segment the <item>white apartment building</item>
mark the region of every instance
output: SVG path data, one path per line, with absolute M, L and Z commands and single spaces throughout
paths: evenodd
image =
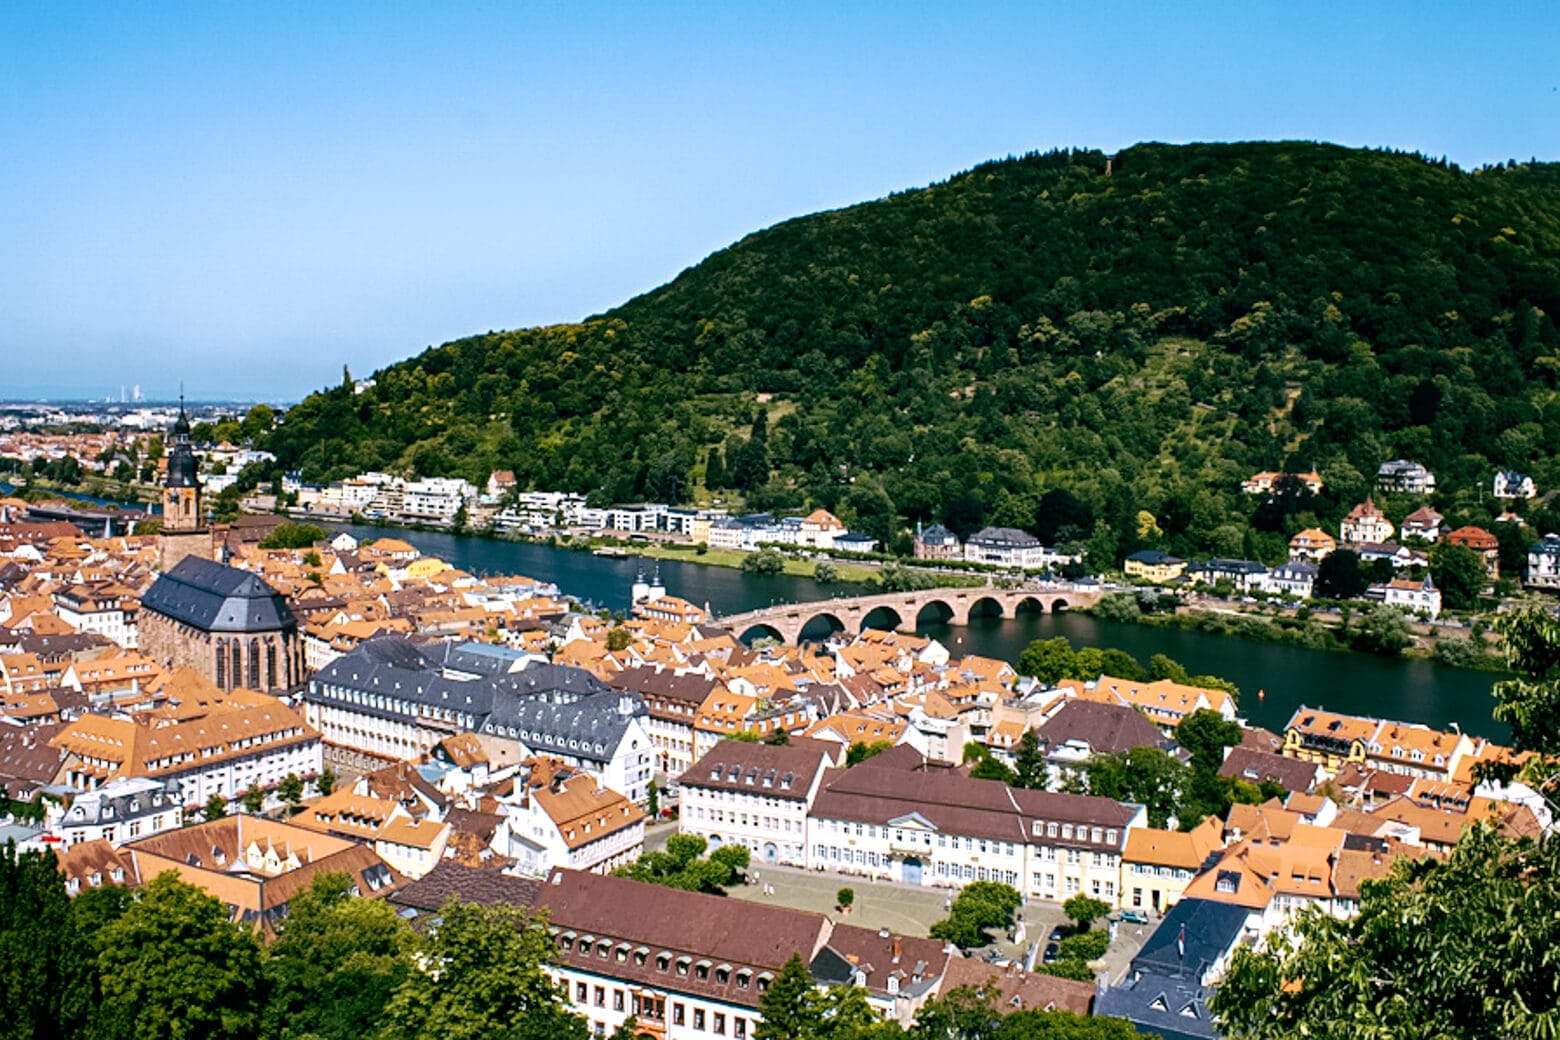
M 190 811 L 201 809 L 214 794 L 231 804 L 252 787 L 273 788 L 291 773 L 305 780 L 318 776 L 323 767 L 323 749 L 319 733 L 305 723 L 301 715 L 279 702 L 257 707 L 220 707 L 198 718 L 176 721 L 90 714 L 82 716 L 50 741 L 67 752 L 66 777 L 71 785 L 90 792 L 116 779 L 148 778 L 176 786 L 181 806 Z
M 74 585 L 53 594 L 55 613 L 78 632 L 100 634 L 122 648 L 138 649 L 137 624 L 138 602 L 130 591 L 110 584 L 92 585 Z
M 808 813 L 828 769 L 841 763 L 845 749 L 841 745 L 798 738 L 785 746 L 729 741 L 718 744 L 683 774 L 680 784 L 680 831 L 705 837 L 712 847 L 737 843 L 748 848 L 755 863 L 778 863 L 796 866 L 807 866 L 806 845 Z
M 560 763 L 533 763 L 527 778 L 517 777 L 514 795 L 500 799 L 503 820 L 493 838 L 494 851 L 516 860 L 517 873 L 541 878 L 557 867 L 604 873 L 637 860 L 643 851 L 646 814 L 623 795 L 602 786 L 594 777 L 562 767 Z
M 1146 809 L 1104 798 L 1014 789 L 992 781 L 975 780 L 941 767 L 923 768 L 919 755 L 902 746 L 843 772 L 830 772 L 816 798 L 808 822 L 808 867 L 922 885 L 957 888 L 979 879 L 1010 884 L 1028 897 L 1061 902 L 1081 892 L 1120 907 L 1120 861 L 1129 829 L 1147 825 Z
M 67 848 L 85 841 L 103 840 L 114 846 L 182 826 L 182 806 L 177 788 L 167 782 L 144 777 L 114 779 L 96 789 L 75 796 L 68 805 L 49 802 L 45 820 L 46 832 L 60 839 L 61 847 Z

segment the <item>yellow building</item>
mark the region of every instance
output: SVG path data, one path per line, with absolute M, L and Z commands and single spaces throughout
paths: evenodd
M 1186 569 L 1186 562 L 1159 550 L 1142 550 L 1129 555 L 1124 564 L 1124 570 L 1127 575 L 1154 582 L 1167 582 L 1180 577 Z
M 1161 913 L 1177 903 L 1209 854 L 1223 846 L 1221 825 L 1216 817 L 1210 816 L 1189 833 L 1145 827 L 1129 829 L 1121 861 L 1120 893 L 1123 907 Z

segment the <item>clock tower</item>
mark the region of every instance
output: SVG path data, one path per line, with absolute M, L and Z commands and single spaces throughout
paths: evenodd
M 159 568 L 164 574 L 187 555 L 210 560 L 212 552 L 210 531 L 204 524 L 198 475 L 198 464 L 190 444 L 190 426 L 181 396 L 179 414 L 169 433 L 167 443 L 167 466 L 162 497 L 162 525 L 159 540 Z

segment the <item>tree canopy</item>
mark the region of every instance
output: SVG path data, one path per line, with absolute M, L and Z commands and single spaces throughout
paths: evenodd
M 1282 560 L 1285 540 L 1304 525 L 1332 525 L 1366 493 L 1381 461 L 1409 456 L 1437 472 L 1436 505 L 1452 522 L 1488 522 L 1496 506 L 1469 494 L 1499 466 L 1527 469 L 1544 488 L 1560 485 L 1560 329 L 1560 206 L 1555 165 L 1523 162 L 1468 172 L 1422 156 L 1299 142 L 1135 146 L 1115 155 L 1071 149 L 988 162 L 918 191 L 781 223 L 720 250 L 663 286 L 583 323 L 491 333 L 447 343 L 379 371 L 360 394 L 347 382 L 311 395 L 274 424 L 246 421 L 285 469 L 317 482 L 376 468 L 484 480 L 493 469 L 513 469 L 520 485 L 586 492 L 603 501 L 690 500 L 699 483 L 737 490 L 751 509 L 831 508 L 848 524 L 900 542 L 914 522 L 942 522 L 962 537 L 987 524 L 1029 528 L 1108 566 L 1148 542 L 1183 556 L 1205 551 Z M 1272 496 L 1242 495 L 1239 481 L 1257 470 L 1312 470 L 1325 478 L 1320 494 L 1281 485 Z M 1560 505 L 1529 504 L 1542 532 Z M 1384 505 L 1399 522 L 1407 501 Z

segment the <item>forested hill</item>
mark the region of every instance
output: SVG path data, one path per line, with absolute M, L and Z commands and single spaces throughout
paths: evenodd
M 1050 152 L 989 163 L 922 190 L 785 222 L 718 252 L 664 286 L 585 323 L 490 334 L 452 342 L 374 374 L 375 386 L 357 395 L 349 384 L 310 396 L 268 438 L 283 464 L 315 480 L 382 468 L 483 479 L 492 468 L 513 469 L 522 485 L 593 492 L 606 499 L 689 501 L 709 487 L 739 489 L 756 508 L 824 506 L 885 537 L 918 520 L 941 520 L 962 533 L 987 522 L 1028 528 L 1048 538 L 1110 538 L 1124 552 L 1142 537 L 1186 551 L 1254 549 L 1239 481 L 1255 469 L 1320 469 L 1330 489 L 1311 509 L 1324 518 L 1362 498 L 1380 461 L 1404 456 L 1430 465 L 1448 495 L 1475 495 L 1497 465 L 1531 472 L 1542 488 L 1560 486 L 1560 332 L 1560 166 L 1517 163 L 1470 172 L 1418 156 L 1305 143 L 1136 146 L 1108 160 L 1099 151 Z M 1163 534 L 1141 530 L 1139 510 L 1153 513 Z

